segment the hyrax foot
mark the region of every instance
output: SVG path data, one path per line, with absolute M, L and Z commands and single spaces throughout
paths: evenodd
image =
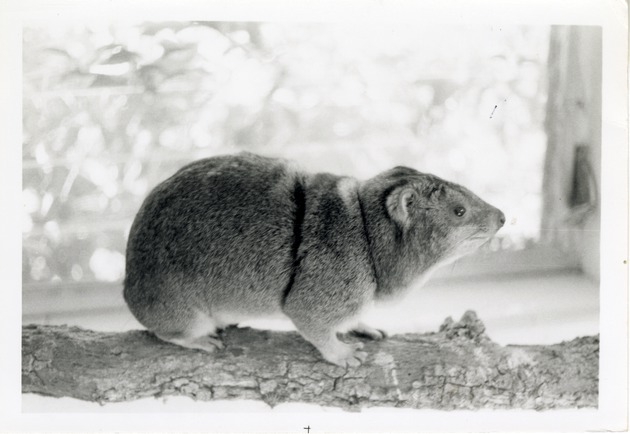
M 361 365 L 361 363 L 365 361 L 368 355 L 367 352 L 359 351 L 364 345 L 360 343 L 346 344 L 339 343 L 336 347 L 334 352 L 321 353 L 327 361 L 342 367 L 357 367 Z
M 183 338 L 181 337 L 175 338 L 163 336 L 156 334 L 157 337 L 167 342 L 175 344 L 186 348 L 202 350 L 208 352 L 213 352 L 218 349 L 223 349 L 224 345 L 222 341 L 215 337 L 207 335 L 199 337 L 191 338 Z
M 380 340 L 384 339 L 388 336 L 384 331 L 370 327 L 362 323 L 361 322 L 358 326 L 351 330 L 352 333 L 358 336 L 374 340 Z

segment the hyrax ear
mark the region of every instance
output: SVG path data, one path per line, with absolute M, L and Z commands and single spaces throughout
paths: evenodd
M 410 221 L 410 209 L 418 199 L 418 192 L 412 185 L 406 185 L 394 189 L 389 195 L 386 203 L 388 212 L 391 218 L 403 227 L 407 227 Z

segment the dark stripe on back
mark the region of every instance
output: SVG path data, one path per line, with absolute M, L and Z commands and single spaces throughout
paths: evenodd
M 305 213 L 305 195 L 304 188 L 299 178 L 296 178 L 293 191 L 293 198 L 295 205 L 295 212 L 293 230 L 293 242 L 291 251 L 292 265 L 291 274 L 287 285 L 284 290 L 282 300 L 283 307 L 289 294 L 293 286 L 300 264 L 301 259 L 298 256 L 298 252 L 302 239 L 302 229 Z
M 370 262 L 376 287 L 376 291 L 378 291 L 379 279 L 373 255 L 372 247 L 371 243 L 371 239 L 368 232 L 367 225 L 366 216 L 361 198 L 357 188 L 357 198 L 359 206 L 362 222 L 364 235 L 367 247 L 368 253 L 368 259 Z

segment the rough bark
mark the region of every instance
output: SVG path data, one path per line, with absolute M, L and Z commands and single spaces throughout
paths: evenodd
M 272 406 L 284 402 L 304 402 L 355 410 L 368 406 L 447 409 L 516 408 L 536 409 L 598 407 L 598 387 L 599 336 L 584 337 L 550 346 L 501 346 L 489 340 L 474 312 L 467 312 L 458 323 L 447 319 L 437 333 L 396 335 L 379 342 L 366 342 L 365 349 L 371 355 L 361 367 L 345 369 L 324 362 L 314 348 L 294 332 L 273 332 L 242 328 L 228 328 L 223 335 L 225 348 L 212 354 L 182 348 L 160 341 L 149 332 L 104 333 L 85 330 L 76 327 L 29 325 L 23 327 L 22 346 L 22 392 L 61 397 L 70 397 L 103 403 L 173 395 L 185 395 L 197 400 L 238 399 L 262 400 Z

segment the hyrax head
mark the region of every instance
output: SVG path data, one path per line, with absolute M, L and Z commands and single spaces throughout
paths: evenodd
M 398 167 L 389 171 L 389 179 L 394 183 L 390 186 L 385 202 L 389 216 L 398 227 L 400 235 L 412 253 L 414 249 L 426 259 L 430 258 L 433 263 L 451 262 L 474 251 L 492 237 L 505 224 L 505 216 L 500 210 L 487 203 L 465 188 L 457 184 L 449 182 L 430 174 L 421 173 L 405 167 Z

